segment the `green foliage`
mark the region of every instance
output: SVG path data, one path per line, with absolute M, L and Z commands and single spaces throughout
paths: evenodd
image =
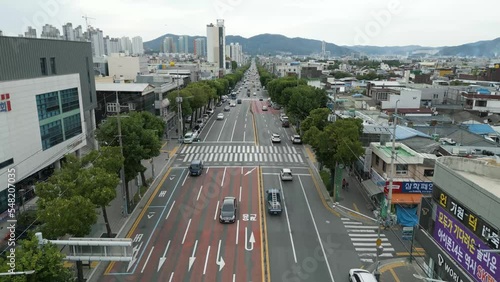
M 288 98 L 289 96 L 288 102 L 285 106 L 287 106 L 288 114 L 295 119 L 302 120 L 306 119 L 312 110 L 320 108 L 325 107 L 328 99 L 327 95 L 325 90 L 316 88 L 310 86 L 304 85 L 300 85 L 297 87 L 287 88 L 283 91 L 283 95 Z
M 33 235 L 25 240 L 20 241 L 20 246 L 17 247 L 15 253 L 15 272 L 31 271 L 34 270 L 35 272 L 29 275 L 25 275 L 3 276 L 1 281 L 12 282 L 64 282 L 71 281 L 72 277 L 71 271 L 63 266 L 64 261 L 63 260 L 64 256 L 55 245 L 49 243 L 40 246 L 37 238 Z M 0 258 L 0 272 L 5 273 L 9 270 L 10 266 L 8 265 L 9 259 L 7 258 Z
M 328 123 L 324 125 L 325 120 L 321 118 L 324 114 L 323 109 L 313 110 L 310 116 L 315 116 L 306 118 L 303 139 L 305 143 L 310 144 L 314 151 L 319 162 L 326 166 L 331 170 L 334 169 L 337 163 L 341 163 L 349 165 L 355 162 L 364 152 L 362 145 L 359 139 L 363 129 L 362 121 L 358 119 L 340 119 L 333 123 Z M 317 127 L 323 127 L 322 131 Z
M 351 77 L 354 75 L 348 72 L 338 71 L 337 71 L 333 73 L 333 76 L 337 79 L 339 79 L 347 77 Z
M 40 220 L 44 223 L 42 227 L 42 231 L 44 238 L 55 239 L 68 234 L 77 237 L 83 237 L 90 233 L 92 225 L 96 223 L 97 219 L 96 206 L 91 201 L 91 200 L 82 196 L 77 195 L 69 198 L 57 198 L 50 201 L 43 199 L 38 200 L 44 202 L 43 208 L 39 208 L 38 213 Z
M 263 67 L 258 65 L 257 68 L 261 85 L 267 87 L 267 84 L 272 80 L 273 80 L 274 77 L 275 76 L 270 73 Z
M 235 61 L 231 61 L 231 68 L 232 70 L 236 70 L 238 66 L 237 62 Z
M 275 79 L 269 82 L 266 87 L 272 100 L 277 103 L 281 105 L 287 105 L 288 101 L 289 101 L 290 93 L 284 93 L 284 89 L 292 87 L 296 87 L 300 85 L 307 85 L 307 81 L 303 79 L 298 80 L 297 78 L 293 77 L 287 77 Z
M 160 119 L 141 112 L 133 112 L 127 117 L 121 118 L 121 125 L 123 149 L 125 172 L 125 180 L 128 182 L 135 178 L 137 174 L 147 169 L 141 164 L 142 159 L 147 159 L 159 155 L 161 147 L 160 132 L 162 135 L 164 126 L 163 121 L 152 121 L 155 119 Z M 110 146 L 119 146 L 116 136 L 118 136 L 117 118 L 109 118 L 97 131 L 97 140 Z
M 375 80 L 383 78 L 383 76 L 378 75 L 374 72 L 370 72 L 364 75 L 358 75 L 357 74 L 356 79 L 361 80 Z
M 327 108 L 319 108 L 311 111 L 310 113 L 302 123 L 301 126 L 302 130 L 305 132 L 307 131 L 314 126 L 315 127 L 321 131 L 323 130 L 325 126 L 329 123 L 328 121 L 328 117 L 331 111 Z
M 331 177 L 329 171 L 325 170 L 320 170 L 322 171 L 319 171 L 320 176 L 322 180 L 328 191 L 331 191 L 333 187 L 331 184 Z

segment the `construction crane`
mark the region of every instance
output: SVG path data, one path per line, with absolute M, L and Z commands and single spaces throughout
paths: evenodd
M 90 19 L 94 19 L 96 18 L 89 17 L 85 15 L 86 16 L 82 16 L 82 18 L 84 18 L 86 23 L 86 27 L 87 35 L 88 38 L 86 39 L 90 40 L 89 25 L 88 20 Z

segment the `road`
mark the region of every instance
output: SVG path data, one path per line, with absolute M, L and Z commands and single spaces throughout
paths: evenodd
M 143 209 L 127 236 L 133 239 L 135 248 L 133 261 L 129 263 L 111 263 L 101 281 L 291 281 L 345 281 L 348 269 L 362 267 L 373 263 L 375 236 L 375 227 L 341 216 L 328 206 L 321 195 L 318 180 L 314 176 L 304 146 L 291 144 L 290 138 L 294 133 L 291 128 L 282 128 L 278 109 L 262 110 L 268 99 L 257 90 L 255 96 L 247 97 L 245 88 L 241 87 L 238 96 L 242 103 L 230 108 L 230 112 L 224 112 L 222 107 L 217 107 L 199 135 L 201 142 L 182 145 L 172 166 L 166 174 Z M 218 212 L 222 199 L 226 196 L 237 197 L 239 205 L 236 224 L 222 224 L 218 222 Z M 282 191 L 284 211 L 280 216 L 270 215 L 265 211 L 264 192 L 271 188 L 277 188 Z M 205 160 L 205 168 L 201 176 L 188 176 L 188 165 L 195 159 Z M 283 168 L 290 168 L 293 173 L 293 181 L 281 182 L 278 172 Z M 383 238 L 387 258 L 396 251 L 387 239 Z M 271 136 L 274 132 L 282 137 L 281 143 L 271 143 Z M 224 120 L 215 120 L 219 112 L 224 113 Z

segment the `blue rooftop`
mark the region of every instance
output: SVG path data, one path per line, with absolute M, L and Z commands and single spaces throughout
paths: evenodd
M 432 139 L 432 137 L 422 132 L 409 127 L 403 126 L 399 126 L 399 124 L 396 128 L 396 140 L 403 140 L 408 139 L 414 137 L 422 137 Z M 392 134 L 392 126 L 390 130 Z
M 469 124 L 468 127 L 469 132 L 480 135 L 484 135 L 488 134 L 493 133 L 495 134 L 496 132 L 490 125 L 486 124 Z

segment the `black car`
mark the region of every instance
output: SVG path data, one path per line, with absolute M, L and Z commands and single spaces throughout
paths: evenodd
M 219 214 L 219 219 L 220 223 L 235 223 L 236 219 L 237 211 L 237 201 L 235 197 L 225 197 L 221 206 Z

